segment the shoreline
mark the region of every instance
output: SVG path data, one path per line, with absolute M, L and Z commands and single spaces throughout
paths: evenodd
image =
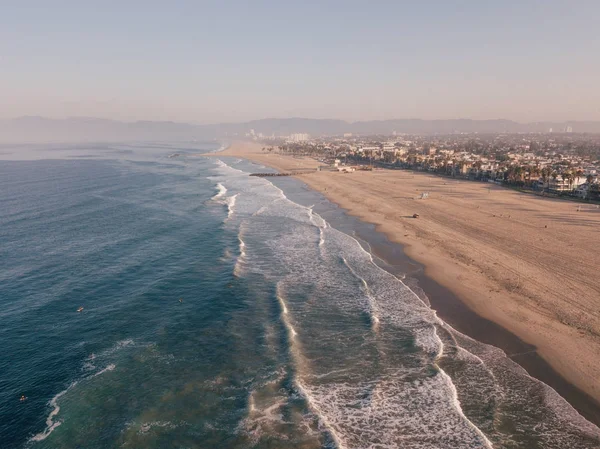
M 399 238 L 397 230 L 391 229 L 390 223 L 395 217 L 400 222 L 409 216 L 393 217 L 381 213 L 376 204 L 366 204 L 374 207 L 357 210 L 337 189 L 348 186 L 348 182 L 361 181 L 358 192 L 369 191 L 367 176 L 356 177 L 352 174 L 322 173 L 294 176 L 312 190 L 320 193 L 350 216 L 363 223 L 373 226 L 374 231 L 384 237 L 387 242 L 374 244 L 368 234 L 364 239 L 372 248 L 372 252 L 392 267 L 398 262 L 405 265 L 399 272 L 406 273 L 407 268 L 415 267 L 406 275 L 416 279 L 418 289 L 424 290 L 432 306 L 442 319 L 459 331 L 477 340 L 500 348 L 514 361 L 524 368 L 533 377 L 542 381 L 553 388 L 564 398 L 584 417 L 600 427 L 600 404 L 597 393 L 590 385 L 594 386 L 595 382 L 587 373 L 582 373 L 561 357 L 561 349 L 539 344 L 540 338 L 535 339 L 535 329 L 526 333 L 517 327 L 506 326 L 506 319 L 488 304 L 479 304 L 473 300 L 473 295 L 483 295 L 489 285 L 472 283 L 476 278 L 462 282 L 461 274 L 466 274 L 470 264 L 466 267 L 456 261 L 441 257 L 439 252 L 420 241 L 428 236 L 419 235 L 418 229 L 403 229 L 409 239 Z M 211 155 L 240 157 L 279 170 L 314 168 L 320 164 L 313 159 L 261 153 L 260 145 L 253 143 L 233 143 L 227 150 Z M 401 177 L 407 172 L 391 171 Z M 343 186 L 336 185 L 338 180 L 347 184 Z M 369 173 L 370 177 L 376 176 L 380 173 Z M 348 190 L 345 195 L 357 194 Z M 549 199 L 535 198 L 544 201 L 553 201 Z M 496 293 L 515 293 L 501 291 Z
M 535 346 L 524 341 L 513 333 L 494 322 L 479 315 L 474 311 L 449 289 L 443 286 L 425 274 L 425 267 L 407 256 L 401 244 L 391 241 L 376 229 L 373 231 L 385 237 L 385 246 L 374 244 L 369 237 L 360 237 L 370 245 L 373 254 L 384 261 L 387 266 L 381 267 L 395 275 L 407 275 L 403 282 L 419 295 L 421 291 L 426 296 L 430 306 L 443 321 L 461 333 L 478 341 L 501 349 L 508 358 L 526 370 L 530 376 L 550 386 L 580 414 L 595 425 L 600 427 L 600 403 L 560 375 L 538 352 Z M 394 246 L 399 246 L 403 254 L 385 254 L 394 251 Z M 414 271 L 406 274 L 406 268 L 411 266 Z M 402 269 L 398 270 L 396 266 L 399 260 L 402 264 Z M 416 263 L 420 267 L 413 267 Z

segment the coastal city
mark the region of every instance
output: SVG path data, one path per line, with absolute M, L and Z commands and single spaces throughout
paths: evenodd
M 390 136 L 358 136 L 348 133 L 341 136 L 325 137 L 312 137 L 305 133 L 299 133 L 278 137 L 266 137 L 251 130 L 246 136 L 264 144 L 264 151 L 297 156 L 307 156 L 318 158 L 331 169 L 346 172 L 376 168 L 409 169 L 458 178 L 495 183 L 534 191 L 553 196 L 568 196 L 585 200 L 600 201 L 600 185 L 598 175 L 600 168 L 600 134 L 574 134 L 569 127 L 562 133 L 532 134 L 457 134 L 437 136 L 399 135 L 395 133 Z
M 1 16 L 0 173 L 0 449 L 600 449 L 600 57 L 600 1 L 291 1 L 53 2 L 34 0 L 4 2 Z

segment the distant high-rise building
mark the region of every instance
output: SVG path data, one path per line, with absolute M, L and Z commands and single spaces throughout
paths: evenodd
M 290 135 L 290 139 L 288 140 L 295 142 L 300 142 L 309 140 L 309 135 L 305 133 L 296 133 Z
M 566 133 L 571 133 L 573 132 L 573 128 L 571 126 L 567 126 L 566 129 Z
M 552 133 L 553 132 L 553 128 L 549 128 L 549 131 L 547 132 Z

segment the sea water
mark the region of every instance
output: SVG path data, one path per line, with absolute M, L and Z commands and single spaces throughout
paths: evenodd
M 547 386 L 531 378 L 498 349 L 472 340 L 451 328 L 399 278 L 377 266 L 367 248 L 346 231 L 342 220 L 328 218 L 327 203 L 320 195 L 306 192 L 297 180 L 274 181 L 248 176 L 251 171 L 266 171 L 240 159 L 193 156 L 217 148 L 215 144 L 161 144 L 16 147 L 2 148 L 0 167 L 0 447 L 65 448 L 473 448 L 594 448 L 600 445 L 600 431 Z

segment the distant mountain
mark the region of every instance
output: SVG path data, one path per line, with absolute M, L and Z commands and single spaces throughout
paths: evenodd
M 130 123 L 96 118 L 73 118 L 57 120 L 40 117 L 22 117 L 8 120 L 0 120 L 0 142 L 75 142 L 108 141 L 159 140 L 188 140 L 193 139 L 197 132 L 197 126 L 183 123 L 139 121 Z
M 573 132 L 600 133 L 600 123 L 591 121 L 520 123 L 508 120 L 479 120 L 463 119 L 441 120 L 401 119 L 394 120 L 347 122 L 342 120 L 324 119 L 291 118 L 281 119 L 271 118 L 239 123 L 227 123 L 208 125 L 197 125 L 173 122 L 149 121 L 125 122 L 93 118 L 50 119 L 41 117 L 23 117 L 0 121 L 0 142 L 8 143 L 29 142 L 81 142 L 104 141 L 142 141 L 161 140 L 182 141 L 242 137 L 251 130 L 266 135 L 288 135 L 294 133 L 307 133 L 312 136 L 335 135 L 350 133 L 363 135 L 400 133 L 415 134 L 488 133 L 548 132 L 551 127 L 554 132 L 564 132 L 568 125 Z

